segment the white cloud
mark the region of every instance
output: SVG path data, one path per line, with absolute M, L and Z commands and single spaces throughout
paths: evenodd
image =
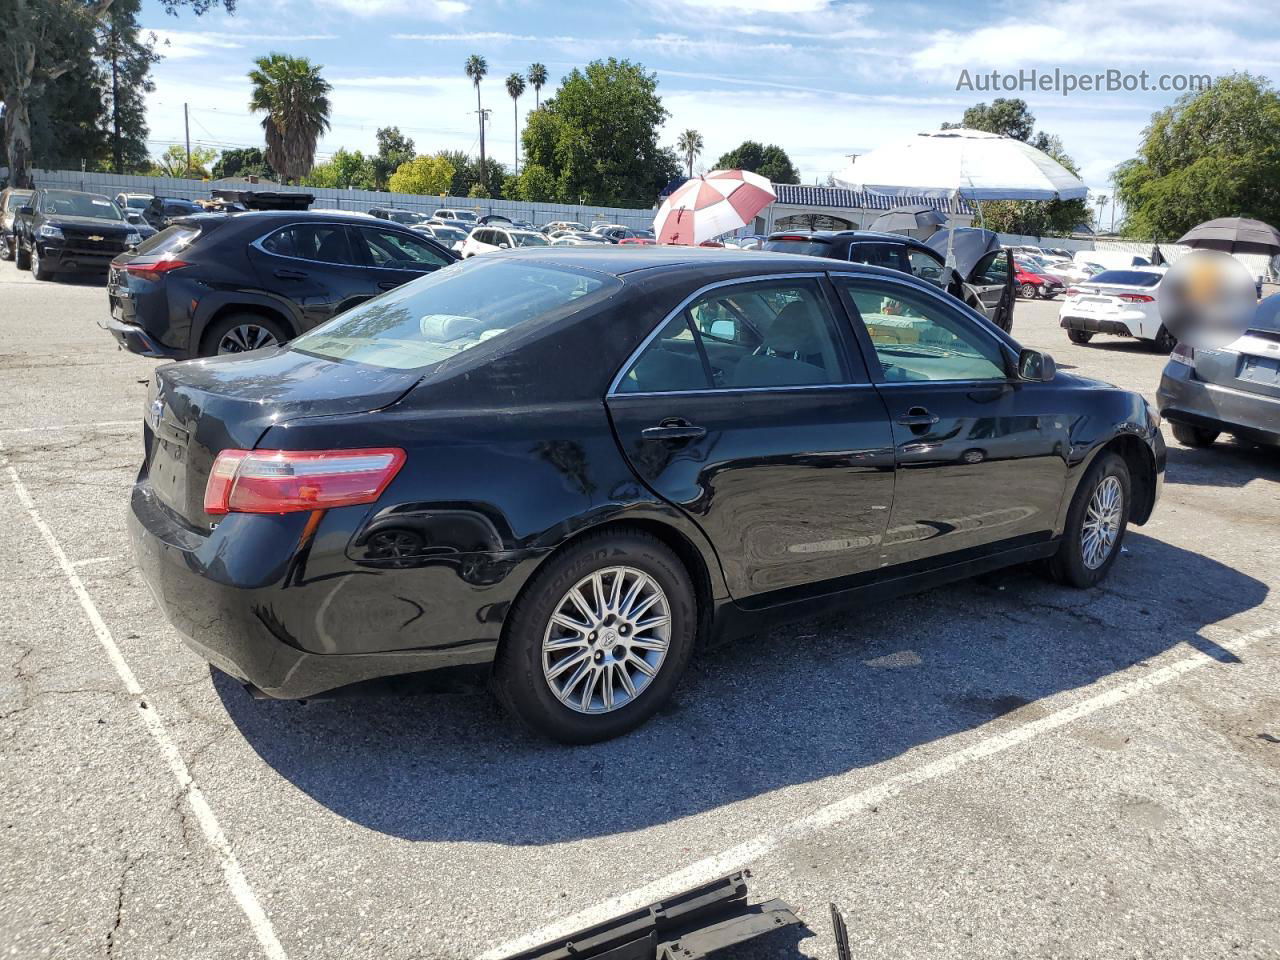
M 220 31 L 192 31 L 161 29 L 144 29 L 144 34 L 155 35 L 157 52 L 167 59 L 188 59 L 207 56 L 218 50 L 235 50 L 244 48 L 249 42 L 256 45 L 280 43 L 282 37 L 278 34 L 243 33 Z M 290 42 L 327 41 L 337 39 L 335 34 L 298 34 L 287 37 Z
M 392 14 L 403 14 L 407 11 L 402 0 L 321 0 L 324 4 L 358 16 L 368 17 Z M 412 6 L 412 14 L 431 19 L 447 19 L 462 15 L 470 9 L 469 4 L 463 0 L 417 0 Z
M 678 0 L 675 5 L 696 7 L 700 11 L 749 13 L 754 14 L 794 14 L 819 12 L 835 8 L 838 4 L 833 0 Z

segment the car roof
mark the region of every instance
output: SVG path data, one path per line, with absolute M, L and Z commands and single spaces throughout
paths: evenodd
M 796 230 L 792 231 L 776 231 L 768 235 L 767 240 L 797 237 L 807 239 L 827 240 L 840 239 L 851 239 L 871 241 L 884 241 L 919 245 L 923 245 L 921 241 L 903 234 L 862 230 L 845 230 L 841 231 L 823 230 L 807 231 Z
M 739 249 L 695 247 L 672 245 L 593 245 L 527 248 L 484 254 L 485 259 L 514 257 L 589 270 L 618 277 L 653 269 L 696 271 L 703 270 L 724 273 L 727 279 L 737 276 L 750 276 L 753 270 L 763 274 L 809 272 L 819 273 L 838 269 L 841 273 L 854 272 L 911 279 L 900 271 L 868 265 L 838 261 L 837 267 L 830 258 L 768 251 L 744 251 Z

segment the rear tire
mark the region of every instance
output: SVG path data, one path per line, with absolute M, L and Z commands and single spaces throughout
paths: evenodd
M 1094 335 L 1092 332 L 1083 330 L 1069 329 L 1068 334 L 1069 340 L 1073 343 L 1080 345 L 1088 344 L 1092 340 Z
M 13 238 L 5 238 L 0 244 L 0 260 L 7 261 L 12 260 L 14 256 L 13 251 Z
M 1149 342 L 1152 350 L 1157 353 L 1169 355 L 1177 344 L 1177 338 L 1172 335 L 1162 323 L 1157 334 L 1155 339 Z
M 1211 446 L 1220 435 L 1220 431 L 1198 427 L 1188 424 L 1176 422 L 1171 422 L 1171 429 L 1174 436 L 1181 444 L 1194 448 L 1203 448 Z
M 1104 579 L 1120 554 L 1131 501 L 1131 480 L 1127 464 L 1119 455 L 1106 451 L 1098 455 L 1080 482 L 1068 512 L 1065 531 L 1057 553 L 1048 561 L 1048 572 L 1056 582 L 1078 588 L 1092 587 Z
M 279 321 L 252 313 L 230 314 L 215 323 L 203 334 L 199 356 L 231 355 L 257 349 L 280 345 L 292 338 Z
M 492 684 L 495 695 L 510 714 L 531 730 L 563 743 L 588 744 L 623 735 L 648 720 L 672 695 L 693 650 L 697 619 L 696 598 L 684 565 L 665 544 L 648 534 L 632 529 L 589 534 L 550 558 L 525 587 L 511 610 L 495 664 Z M 662 628 L 644 628 L 653 611 L 666 607 L 665 649 L 654 649 L 663 643 Z M 628 619 L 625 614 L 656 595 L 653 605 L 636 620 Z M 581 588 L 590 612 L 569 604 L 572 592 Z M 600 577 L 605 603 L 595 604 L 593 577 Z M 615 599 L 612 589 L 616 571 L 627 571 Z M 635 659 L 645 658 L 652 676 L 632 665 Z M 568 620 L 586 624 L 580 632 L 561 626 Z M 606 679 L 615 705 L 610 706 L 603 696 Z M 628 607 L 625 600 L 637 582 L 640 590 Z M 586 710 L 581 697 L 589 682 L 600 701 L 588 690 Z M 575 685 L 572 677 L 583 671 L 585 679 Z M 631 646 L 645 640 L 647 647 Z

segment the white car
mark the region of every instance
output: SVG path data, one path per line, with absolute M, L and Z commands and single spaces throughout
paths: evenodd
M 1097 333 L 1135 338 L 1146 342 L 1158 352 L 1169 353 L 1177 342 L 1161 322 L 1157 301 L 1158 289 L 1167 268 L 1146 266 L 1102 271 L 1086 282 L 1076 284 L 1067 290 L 1060 311 L 1060 326 L 1066 330 L 1072 343 L 1087 344 Z
M 582 223 L 574 221 L 553 221 L 546 224 L 541 228 L 541 232 L 545 234 L 551 234 L 563 231 L 588 232 L 586 227 Z
M 1076 284 L 1089 281 L 1093 276 L 1104 271 L 1104 267 L 1092 262 L 1080 262 L 1068 260 L 1064 260 L 1051 264 L 1052 273 L 1061 277 L 1070 284 Z
M 598 246 L 609 245 L 609 241 L 605 238 L 594 233 L 566 230 L 552 232 L 548 236 L 552 245 L 566 246 L 587 245 L 594 245 Z
M 546 236 L 539 232 L 494 226 L 481 226 L 475 228 L 468 236 L 462 246 L 460 253 L 463 259 L 479 254 L 502 249 L 511 249 L 519 247 L 542 247 L 549 246 L 550 242 Z
M 430 236 L 438 242 L 457 253 L 461 251 L 468 233 L 462 228 L 439 223 L 424 223 L 411 226 L 411 230 Z

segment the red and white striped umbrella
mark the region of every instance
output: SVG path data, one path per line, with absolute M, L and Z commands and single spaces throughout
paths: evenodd
M 696 245 L 743 227 L 777 198 L 769 180 L 757 174 L 740 170 L 720 170 L 688 181 L 667 197 L 655 217 L 654 229 L 659 244 Z

